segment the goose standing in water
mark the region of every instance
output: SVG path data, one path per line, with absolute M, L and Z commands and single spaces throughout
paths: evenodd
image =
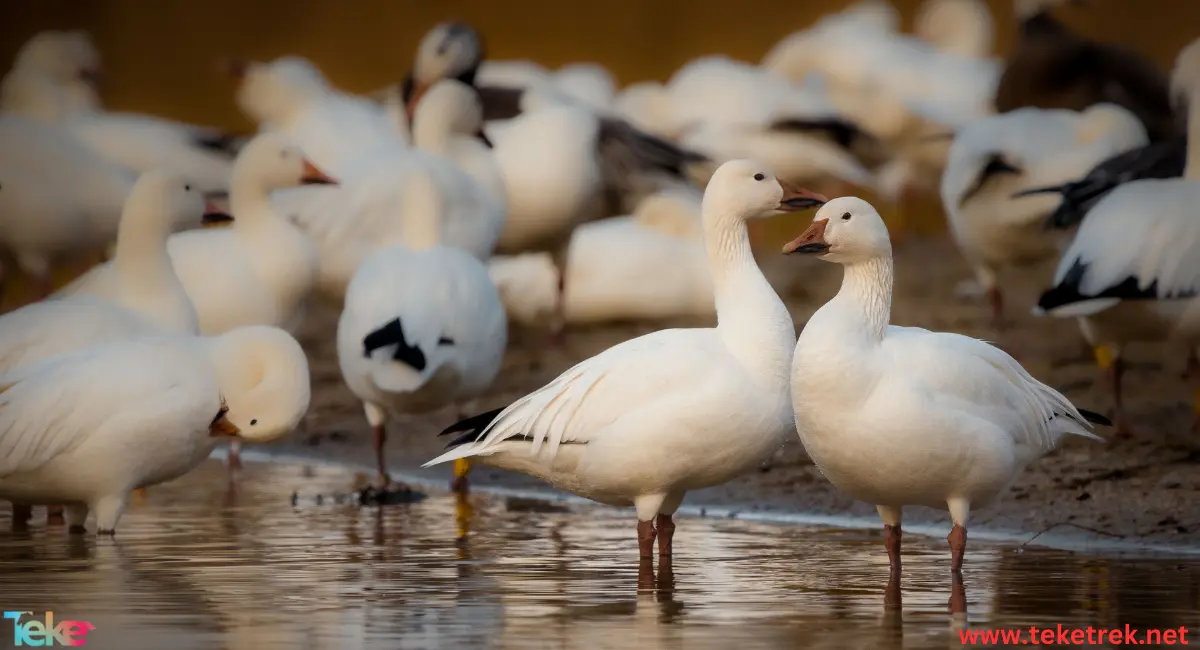
M 1077 318 L 1084 336 L 1095 351 L 1096 362 L 1108 373 L 1120 435 L 1130 435 L 1133 431 L 1122 402 L 1123 350 L 1130 342 L 1171 340 L 1188 350 L 1187 377 L 1197 375 L 1196 351 L 1200 346 L 1200 219 L 1196 209 L 1200 199 L 1200 78 L 1186 77 L 1190 87 L 1187 160 L 1182 178 L 1145 178 L 1118 185 L 1097 202 L 1084 219 L 1071 244 L 1062 255 L 1051 287 L 1040 296 L 1035 313 Z M 1181 51 L 1175 70 L 1176 78 L 1185 70 L 1200 70 L 1200 39 Z M 1194 402 L 1195 428 L 1200 428 L 1200 393 Z
M 100 533 L 112 535 L 133 490 L 180 477 L 207 458 L 220 437 L 232 436 L 252 442 L 267 442 L 290 432 L 306 412 L 311 395 L 306 355 L 293 337 L 276 328 L 257 326 L 238 329 L 211 340 L 193 337 L 150 337 L 104 344 L 34 363 L 0 375 L 0 497 L 24 504 L 66 503 L 66 519 L 73 532 L 80 533 L 91 510 Z
M 970 511 L 999 497 L 1022 467 L 1054 448 L 1064 434 L 1093 438 L 1088 422 L 1107 423 L 1102 417 L 1076 409 L 1064 396 L 1032 377 L 1014 358 L 988 343 L 963 335 L 890 325 L 893 284 L 892 248 L 885 223 L 870 204 L 853 196 L 831 200 L 818 211 L 810 228 L 782 249 L 787 254 L 811 254 L 843 266 L 844 276 L 840 292 L 809 319 L 796 344 L 791 371 L 791 393 L 797 429 L 807 452 L 827 479 L 854 498 L 875 504 L 885 525 L 885 542 L 892 570 L 899 572 L 902 507 L 913 504 L 948 510 L 954 524 L 949 537 L 954 572 L 962 568 Z
M 748 240 L 746 221 L 773 213 L 807 208 L 823 200 L 810 192 L 787 188 L 758 163 L 742 160 L 723 163 L 708 184 L 702 206 L 705 241 L 715 288 L 718 322 L 715 328 L 667 329 L 626 341 L 570 368 L 547 385 L 505 407 L 461 421 L 443 432 L 459 434 L 448 451 L 425 466 L 463 458 L 476 458 L 483 463 L 530 474 L 562 489 L 606 504 L 636 508 L 640 557 L 652 559 L 655 540 L 663 563 L 670 562 L 674 525 L 671 518 L 687 491 L 723 483 L 768 459 L 794 430 L 788 395 L 787 355 L 796 341 L 793 319 L 756 264 Z

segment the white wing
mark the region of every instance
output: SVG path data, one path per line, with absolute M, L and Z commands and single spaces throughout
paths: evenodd
M 36 363 L 0 377 L 0 477 L 16 473 L 32 471 L 94 435 L 109 435 L 113 432 L 155 432 L 184 423 L 203 427 L 215 416 L 220 406 L 220 395 L 210 365 L 185 340 L 149 339 L 105 345 Z
M 500 442 L 524 437 L 532 443 L 531 453 L 535 455 L 548 443 L 551 459 L 563 442 L 587 442 L 624 417 L 642 415 L 647 410 L 662 408 L 665 414 L 684 395 L 691 404 L 713 379 L 719 381 L 738 371 L 732 364 L 721 364 L 720 360 L 729 357 L 714 329 L 670 329 L 651 333 L 619 344 L 570 368 L 545 386 L 517 400 L 495 417 L 472 443 L 451 451 L 429 462 L 426 466 L 469 455 L 489 454 Z
M 899 375 L 927 393 L 929 400 L 946 409 L 965 410 L 984 417 L 1007 431 L 1016 442 L 1044 452 L 1052 448 L 1061 434 L 1068 433 L 1097 438 L 1087 430 L 1086 419 L 1065 396 L 1034 378 L 1012 356 L 983 341 L 954 333 L 937 333 L 919 328 L 889 326 L 883 349 L 890 357 Z
M 31 304 L 0 317 L 0 372 L 9 371 L 23 365 L 61 354 L 70 353 L 90 346 L 132 338 L 136 336 L 162 332 L 138 314 L 108 301 L 88 296 L 80 296 L 61 300 L 49 300 Z
M 1090 210 L 1060 262 L 1054 278 L 1055 287 L 1072 286 L 1082 300 L 1108 295 L 1115 299 L 1138 297 L 1156 297 L 1160 299 L 1200 294 L 1200 219 L 1196 218 L 1195 207 L 1200 199 L 1200 183 L 1179 179 L 1149 179 L 1127 183 L 1116 188 Z M 1131 278 L 1136 281 L 1136 286 L 1117 287 Z

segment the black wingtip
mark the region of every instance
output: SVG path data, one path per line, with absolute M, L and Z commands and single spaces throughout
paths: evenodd
M 464 431 L 475 433 L 482 430 L 494 420 L 506 407 L 502 407 L 466 418 L 449 426 L 438 434 L 440 436 Z
M 1038 187 L 1024 190 L 1011 194 L 1011 198 L 1019 198 L 1036 195 L 1047 194 L 1063 193 L 1066 187 L 1065 185 L 1059 185 L 1055 186 Z
M 1098 413 L 1088 410 L 1080 408 L 1078 411 L 1088 422 L 1098 425 L 1105 426 L 1112 426 L 1112 421 L 1108 418 Z

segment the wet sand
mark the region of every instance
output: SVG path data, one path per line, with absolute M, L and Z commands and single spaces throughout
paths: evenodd
M 972 513 L 973 528 L 1032 535 L 1056 524 L 1054 531 L 1099 540 L 1120 540 L 1165 545 L 1193 544 L 1200 532 L 1200 450 L 1191 431 L 1191 385 L 1180 378 L 1185 358 L 1183 351 L 1165 346 L 1140 346 L 1129 349 L 1130 370 L 1126 381 L 1127 405 L 1137 433 L 1129 440 L 1116 440 L 1112 428 L 1099 430 L 1107 444 L 1072 438 L 1056 451 L 1030 466 L 998 502 Z M 1027 313 L 1053 266 L 1026 269 L 1005 276 L 1011 328 L 997 335 L 987 327 L 983 303 L 956 297 L 953 287 L 970 274 L 948 238 L 941 236 L 910 238 L 898 251 L 893 323 L 960 332 L 994 341 L 1015 353 L 1032 374 L 1064 392 L 1079 405 L 1102 413 L 1112 410 L 1105 377 L 1092 361 L 1074 322 L 1036 318 Z M 652 324 L 572 328 L 562 349 L 546 348 L 540 331 L 513 331 L 502 371 L 489 395 L 423 416 L 409 417 L 389 423 L 388 459 L 391 470 L 415 476 L 449 478 L 449 466 L 419 471 L 420 464 L 437 454 L 447 440 L 435 435 L 459 416 L 500 406 L 543 384 L 574 363 L 623 340 L 656 329 Z M 310 354 L 314 391 L 312 406 L 298 433 L 268 449 L 370 467 L 372 462 L 369 431 L 359 404 L 342 383 L 334 349 L 337 308 L 317 304 L 299 336 Z M 874 508 L 838 492 L 815 470 L 797 439 L 788 443 L 767 467 L 720 487 L 690 494 L 685 504 L 722 506 L 744 511 L 874 516 Z M 841 270 L 816 260 L 784 258 L 765 245 L 758 255 L 769 278 L 788 303 L 798 327 L 837 290 Z M 538 487 L 540 482 L 477 465 L 470 479 L 475 486 Z M 906 510 L 906 524 L 948 524 L 945 513 L 916 507 Z M 706 323 L 668 323 L 672 325 L 702 325 Z

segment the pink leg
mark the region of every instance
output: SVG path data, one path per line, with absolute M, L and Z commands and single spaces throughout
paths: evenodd
M 672 519 L 672 515 L 659 514 L 656 518 L 656 531 L 658 539 L 659 556 L 666 558 L 672 556 L 672 543 L 675 526 Z
M 656 532 L 652 521 L 639 521 L 637 525 L 637 530 L 639 546 L 640 558 L 644 560 L 653 558 L 654 544 L 656 536 Z
M 61 525 L 65 523 L 64 508 L 62 505 L 48 505 L 46 508 L 48 525 Z
M 386 468 L 385 454 L 384 449 L 387 440 L 385 425 L 381 424 L 372 427 L 373 437 L 373 445 L 376 458 L 378 476 L 381 483 L 381 489 L 386 489 L 391 482 L 389 474 Z
M 957 572 L 961 571 L 964 557 L 967 537 L 967 531 L 965 527 L 955 524 L 947 538 L 952 552 L 952 571 Z
M 885 547 L 888 553 L 890 570 L 897 573 L 901 570 L 901 538 L 902 534 L 901 525 L 884 525 L 884 535 Z

